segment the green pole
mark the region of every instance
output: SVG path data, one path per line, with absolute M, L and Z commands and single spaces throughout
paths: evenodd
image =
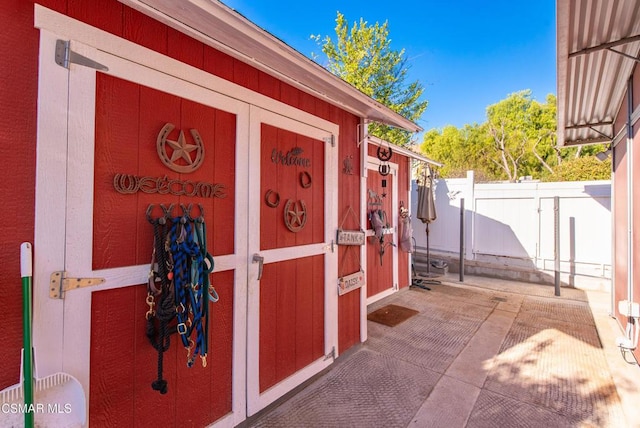
M 23 300 L 23 344 L 24 348 L 23 353 L 23 384 L 25 411 L 24 415 L 25 419 L 25 428 L 34 428 L 34 395 L 33 360 L 32 337 L 32 248 L 30 243 L 25 242 L 21 244 L 21 269 Z

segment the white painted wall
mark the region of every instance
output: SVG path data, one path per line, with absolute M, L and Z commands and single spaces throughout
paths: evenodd
M 586 276 L 611 279 L 611 182 L 605 181 L 541 183 L 537 182 L 475 184 L 471 171 L 465 179 L 441 179 L 437 181 L 435 192 L 437 220 L 430 225 L 430 247 L 432 256 L 442 255 L 458 260 L 460 248 L 460 205 L 463 197 L 465 208 L 465 260 L 492 263 L 504 269 L 515 268 L 554 272 L 554 197 L 559 196 L 560 230 L 560 272 L 572 276 Z M 412 221 L 418 252 L 426 252 L 425 225 L 415 217 L 418 196 L 416 182 L 412 182 Z

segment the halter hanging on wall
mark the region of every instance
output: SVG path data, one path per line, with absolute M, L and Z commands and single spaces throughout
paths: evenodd
M 163 378 L 164 353 L 169 349 L 171 335 L 177 333 L 187 352 L 187 366 L 192 367 L 197 356 L 201 358 L 203 368 L 207 365 L 209 326 L 209 302 L 217 302 L 219 297 L 209 278 L 214 268 L 214 259 L 207 250 L 206 239 L 205 213 L 203 205 L 197 203 L 199 216 L 192 215 L 193 204 L 184 205 L 180 203 L 181 217 L 173 214 L 174 204 L 167 206 L 160 204 L 161 212 L 160 216 L 154 217 L 154 204 L 147 206 L 146 214 L 147 220 L 152 224 L 154 240 L 147 289 L 146 335 L 152 346 L 157 352 L 157 379 L 152 382 L 152 389 L 164 394 L 168 391 L 167 380 Z

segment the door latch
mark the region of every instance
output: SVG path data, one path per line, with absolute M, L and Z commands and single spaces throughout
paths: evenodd
M 68 278 L 66 271 L 58 271 L 52 273 L 50 279 L 50 286 L 49 297 L 55 299 L 63 299 L 66 291 L 83 287 L 99 285 L 105 282 L 105 278 Z
M 257 279 L 260 280 L 262 276 L 263 271 L 264 257 L 259 255 L 260 254 L 254 254 L 253 257 L 252 261 L 253 263 L 257 263 L 259 264 L 258 269 L 258 275 Z
M 335 242 L 333 239 L 330 244 L 323 247 L 323 249 L 328 251 L 329 249 L 333 254 L 335 251 Z

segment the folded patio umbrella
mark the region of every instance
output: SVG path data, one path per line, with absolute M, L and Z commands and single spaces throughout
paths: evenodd
M 429 166 L 427 164 L 423 172 L 423 176 L 418 188 L 418 203 L 416 217 L 426 224 L 427 257 L 427 273 L 430 273 L 430 260 L 429 229 L 429 224 L 436 220 L 437 216 L 433 191 L 433 174 Z

